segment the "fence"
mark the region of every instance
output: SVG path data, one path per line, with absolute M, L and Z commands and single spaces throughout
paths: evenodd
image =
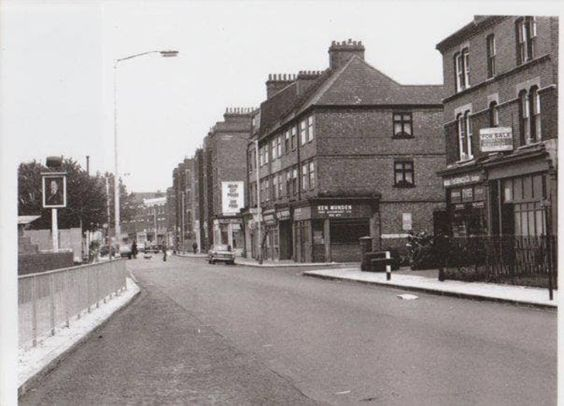
M 80 318 L 85 311 L 90 312 L 102 302 L 104 303 L 114 295 L 119 295 L 126 286 L 126 274 L 125 261 L 121 260 L 110 261 L 18 276 L 18 319 L 19 347 L 24 349 L 37 345 L 38 338 L 47 335 L 54 335 L 56 328 L 69 327 L 72 318 Z
M 512 281 L 525 278 L 535 278 L 548 284 L 549 289 L 556 288 L 557 274 L 557 240 L 555 236 L 536 236 L 532 237 L 510 236 L 477 236 L 475 237 L 451 238 L 446 241 L 440 251 L 446 269 L 456 272 L 471 271 L 476 279 L 488 281 Z

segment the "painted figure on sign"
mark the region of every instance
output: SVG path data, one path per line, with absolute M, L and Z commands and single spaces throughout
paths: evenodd
M 64 203 L 62 185 L 62 177 L 57 179 L 51 179 L 49 182 L 49 193 L 47 197 L 46 201 L 48 205 L 63 205 Z

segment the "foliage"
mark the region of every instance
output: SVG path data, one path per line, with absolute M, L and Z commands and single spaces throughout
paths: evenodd
M 83 230 L 94 230 L 108 222 L 107 211 L 106 178 L 98 173 L 94 176 L 87 174 L 75 160 L 65 158 L 61 170 L 67 173 L 67 207 L 58 210 L 58 226 L 62 229 L 82 226 Z M 38 215 L 42 216 L 31 224 L 31 228 L 40 229 L 46 229 L 51 227 L 51 210 L 42 208 L 42 186 L 41 173 L 50 171 L 42 163 L 35 161 L 21 163 L 18 169 L 18 215 Z M 130 198 L 124 185 L 120 184 L 120 197 L 123 199 L 120 206 Z M 126 220 L 133 217 L 135 213 L 131 209 L 122 214 L 121 218 Z M 113 176 L 109 178 L 110 186 L 110 197 L 112 194 Z M 113 222 L 113 197 L 110 208 Z
M 435 247 L 435 240 L 434 236 L 423 231 L 418 233 L 410 232 L 408 236 L 407 248 L 408 248 L 409 263 L 412 270 L 431 269 L 437 267 L 437 257 Z

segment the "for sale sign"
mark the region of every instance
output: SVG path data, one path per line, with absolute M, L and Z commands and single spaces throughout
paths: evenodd
M 482 152 L 488 152 L 513 151 L 513 140 L 512 129 L 508 127 L 497 127 L 495 128 L 486 128 L 480 129 L 480 148 Z

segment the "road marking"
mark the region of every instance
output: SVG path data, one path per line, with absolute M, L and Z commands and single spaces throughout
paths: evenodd
M 335 393 L 337 395 L 342 395 L 347 394 L 352 392 L 349 390 L 348 391 L 344 391 Z
M 397 296 L 399 299 L 408 300 L 414 300 L 418 299 L 418 296 L 411 294 L 399 294 L 401 295 L 397 295 Z

